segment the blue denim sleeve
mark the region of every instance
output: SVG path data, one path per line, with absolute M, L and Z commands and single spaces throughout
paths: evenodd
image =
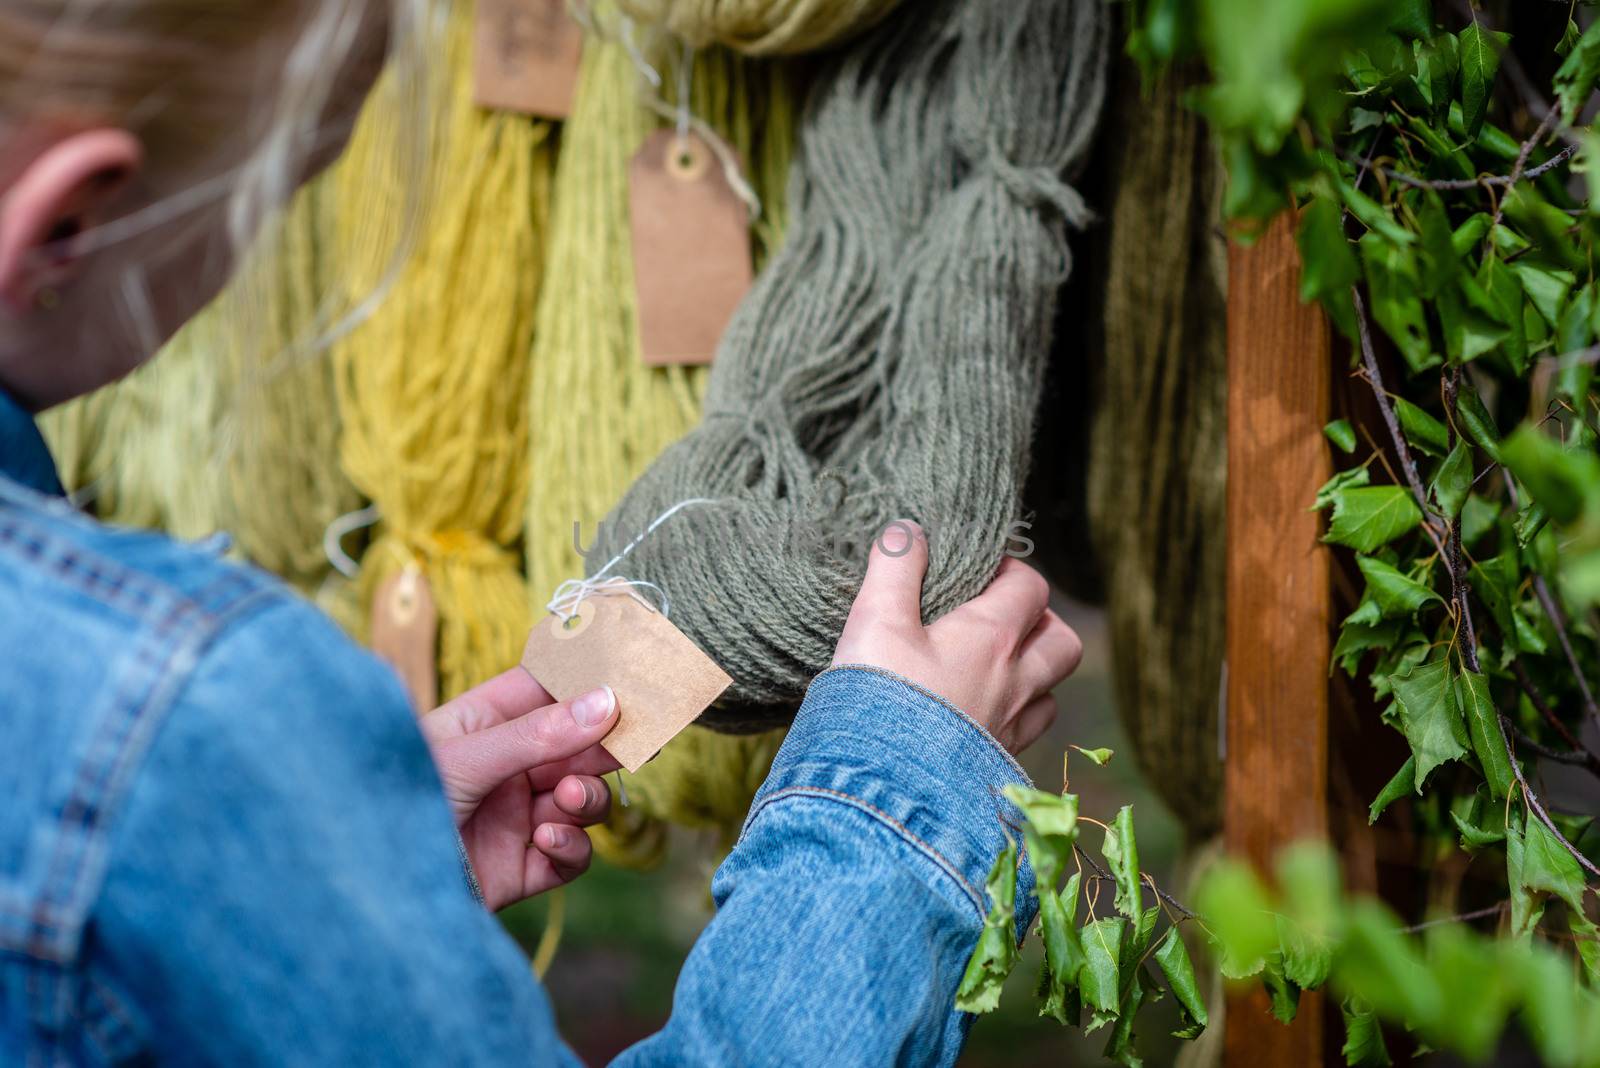
M 840 668 L 816 679 L 732 853 L 715 876 L 713 891 L 719 912 L 694 948 L 679 979 L 671 1020 L 662 1032 L 627 1052 L 618 1065 L 712 1064 L 945 1065 L 955 1063 L 973 1018 L 952 1008 L 955 993 L 987 912 L 984 878 L 1004 844 L 1004 821 L 1021 819 L 999 789 L 1028 779 L 988 734 L 955 708 L 897 676 L 865 668 Z M 1018 939 L 1035 915 L 1031 868 L 1024 863 L 1018 885 Z
M 134 781 L 112 835 L 103 889 L 91 919 L 92 937 L 86 972 L 99 1000 L 164 1064 L 576 1064 L 558 1038 L 549 1004 L 520 951 L 471 894 L 461 872 L 458 843 L 429 754 L 394 676 L 308 606 L 284 598 L 229 629 L 196 665 Z

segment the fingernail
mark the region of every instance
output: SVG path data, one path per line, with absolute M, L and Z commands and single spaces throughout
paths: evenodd
M 586 781 L 580 780 L 580 785 L 583 792 L 583 807 L 586 811 L 593 806 L 595 802 L 594 788 Z
M 879 547 L 884 554 L 893 557 L 903 556 L 910 550 L 912 542 L 919 528 L 915 523 L 909 520 L 896 520 L 886 526 L 879 538 Z
M 598 726 L 609 719 L 615 706 L 615 696 L 610 687 L 606 686 L 577 698 L 573 703 L 572 710 L 575 719 L 581 726 L 588 727 Z
M 569 832 L 564 828 L 557 825 L 547 825 L 544 830 L 544 838 L 548 847 L 554 849 L 563 848 L 569 840 Z

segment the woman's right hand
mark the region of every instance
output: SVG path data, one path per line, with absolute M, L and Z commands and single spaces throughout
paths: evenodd
M 1077 668 L 1083 652 L 1078 635 L 1048 607 L 1049 585 L 1037 571 L 1017 559 L 1007 558 L 986 591 L 927 627 L 921 621 L 921 589 L 928 562 L 927 538 L 915 524 L 903 521 L 891 524 L 874 543 L 864 584 L 856 599 L 834 657 L 834 666 L 863 665 L 893 672 L 949 701 L 986 729 L 1008 752 L 1019 753 L 1039 738 L 1055 720 L 1058 708 L 1050 691 Z

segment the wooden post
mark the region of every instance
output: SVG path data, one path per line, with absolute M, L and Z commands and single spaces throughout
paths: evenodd
M 1296 839 L 1328 835 L 1327 778 L 1330 630 L 1330 556 L 1320 541 L 1320 515 L 1307 510 L 1318 488 L 1333 472 L 1321 429 L 1330 417 L 1331 334 L 1320 308 L 1299 301 L 1299 265 L 1291 215 L 1283 214 L 1253 246 L 1234 245 L 1230 251 L 1228 313 L 1228 494 L 1227 661 L 1224 824 L 1227 849 L 1266 870 L 1279 849 Z M 1257 985 L 1230 999 L 1226 1013 L 1225 1064 L 1232 1068 L 1284 1065 L 1318 1068 L 1324 1064 L 1322 999 L 1305 994 L 1295 1023 L 1285 1028 L 1269 1015 L 1267 997 Z

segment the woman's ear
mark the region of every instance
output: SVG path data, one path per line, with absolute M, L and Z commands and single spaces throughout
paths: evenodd
M 0 303 L 15 315 L 26 314 L 37 305 L 42 293 L 70 281 L 84 252 L 74 238 L 107 221 L 117 198 L 142 165 L 143 150 L 136 136 L 121 129 L 97 129 L 71 134 L 54 141 L 18 175 L 0 197 Z

